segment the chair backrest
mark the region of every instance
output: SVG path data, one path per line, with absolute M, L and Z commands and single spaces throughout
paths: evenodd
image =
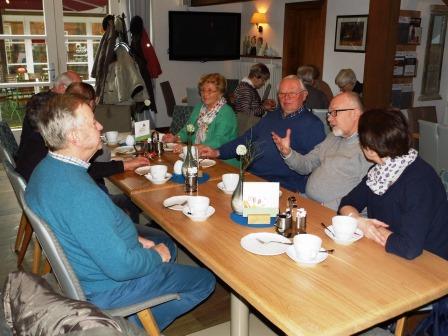
M 20 191 L 20 197 L 23 204 L 23 209 L 31 225 L 52 268 L 52 270 L 61 288 L 64 295 L 72 299 L 81 300 L 86 300 L 85 296 L 78 279 L 66 257 L 64 252 L 52 230 L 46 222 L 35 214 L 29 207 L 24 197 L 24 193 Z
M 439 141 L 438 130 L 438 125 L 439 124 L 423 120 L 418 120 L 420 133 L 419 138 L 419 153 L 422 159 L 429 163 L 437 172 L 439 171 L 438 162 L 438 145 Z
M 438 146 L 437 150 L 438 154 L 437 155 L 438 161 L 437 165 L 439 171 L 443 170 L 448 171 L 448 125 L 446 125 L 438 124 Z
M 15 193 L 17 200 L 18 201 L 21 208 L 23 209 L 23 205 L 20 197 L 20 193 L 24 193 L 24 192 L 26 188 L 26 182 L 22 176 L 18 173 L 17 173 L 15 169 L 10 162 L 6 161 L 3 162 L 5 169 L 6 173 L 13 189 Z
M 18 145 L 12 132 L 12 131 L 7 122 L 3 121 L 0 121 L 0 143 L 9 153 L 11 157 L 12 158 L 13 158 L 17 155 L 18 149 Z M 15 166 L 15 162 L 13 165 Z
M 324 125 L 324 129 L 326 135 L 327 134 L 331 131 L 328 122 L 327 115 L 328 109 L 313 109 L 312 112 L 321 120 Z
M 188 87 L 186 88 L 187 96 L 187 105 L 192 106 L 194 106 L 200 103 L 202 103 L 201 97 L 198 92 L 198 88 L 194 88 Z
M 193 110 L 193 106 L 179 105 L 175 105 L 172 117 L 172 122 L 170 128 L 170 132 L 173 134 L 177 134 L 184 126 L 187 122 L 191 115 Z
M 435 106 L 422 106 L 418 107 L 412 107 L 407 109 L 408 118 L 409 126 L 411 133 L 419 133 L 419 127 L 418 120 L 423 120 L 432 122 L 437 124 L 437 117 L 436 110 Z
M 6 161 L 10 163 L 14 168 L 16 167 L 16 163 L 10 152 L 0 143 L 0 158 L 2 162 Z
M 174 111 L 174 107 L 176 104 L 175 98 L 170 84 L 169 81 L 165 81 L 160 83 L 160 87 L 161 87 L 165 102 L 168 116 L 172 116 Z

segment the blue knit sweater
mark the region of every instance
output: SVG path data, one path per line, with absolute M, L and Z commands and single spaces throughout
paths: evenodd
M 32 175 L 26 190 L 25 198 L 31 209 L 48 223 L 54 232 L 77 275 L 85 292 L 89 293 L 113 289 L 128 280 L 144 276 L 148 274 L 162 262 L 158 253 L 153 250 L 143 248 L 138 241 L 135 226 L 127 215 L 112 202 L 110 198 L 99 188 L 83 167 L 61 161 L 47 155 L 38 165 Z
M 374 194 L 366 184 L 366 177 L 347 195 L 341 201 L 340 208 L 346 205 L 351 205 L 361 212 L 367 205 L 368 217 L 377 219 L 389 225 L 389 229 L 393 232 L 389 237 L 386 243 L 386 251 L 411 260 L 421 254 L 423 248 L 443 258 L 448 260 L 448 203 L 446 193 L 440 179 L 432 167 L 419 157 L 407 167 L 395 183 L 381 196 Z
M 249 167 L 250 172 L 269 181 L 280 182 L 281 186 L 293 191 L 305 192 L 305 188 L 307 176 L 299 174 L 288 167 L 285 163 L 272 139 L 271 131 L 276 132 L 279 136 L 284 137 L 288 128 L 292 130 L 291 137 L 291 148 L 302 154 L 306 154 L 318 144 L 323 141 L 325 137 L 324 128 L 322 123 L 317 116 L 304 107 L 301 112 L 293 116 L 283 119 L 280 108 L 270 112 L 256 124 L 253 128 L 248 130 L 245 134 L 219 148 L 221 159 L 227 159 L 236 157 L 236 147 L 240 144 L 246 144 L 248 140 L 252 137 L 252 141 L 256 142 L 262 153 Z

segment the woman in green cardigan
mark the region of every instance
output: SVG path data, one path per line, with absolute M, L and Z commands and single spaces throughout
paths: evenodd
M 213 148 L 217 148 L 237 137 L 237 121 L 236 116 L 233 110 L 226 102 L 224 95 L 226 88 L 226 81 L 225 77 L 217 73 L 210 73 L 202 76 L 199 82 L 198 87 L 201 97 L 202 103 L 196 105 L 187 123 L 195 125 L 194 143 L 207 145 Z M 165 134 L 162 140 L 164 142 L 187 142 L 187 134 L 184 126 L 177 135 L 169 134 Z M 177 151 L 183 150 L 180 145 Z

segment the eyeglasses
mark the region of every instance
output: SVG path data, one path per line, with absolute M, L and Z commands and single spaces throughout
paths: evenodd
M 286 98 L 284 97 L 292 98 L 296 97 L 301 93 L 308 90 L 304 89 L 303 89 L 298 92 L 279 92 L 278 95 L 280 98 Z
M 346 109 L 341 109 L 329 110 L 326 114 L 327 118 L 331 116 L 332 117 L 336 118 L 339 112 L 355 110 L 355 108 L 348 108 Z
M 214 94 L 218 92 L 217 90 L 200 90 L 200 94 L 203 95 L 205 94 L 208 95 Z

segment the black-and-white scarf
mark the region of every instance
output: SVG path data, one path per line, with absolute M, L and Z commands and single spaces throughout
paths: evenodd
M 388 157 L 383 159 L 384 162 L 381 164 L 377 164 L 368 172 L 366 184 L 374 193 L 381 196 L 385 193 L 388 189 L 401 175 L 406 168 L 417 158 L 418 152 L 414 149 L 411 148 L 407 154 L 393 158 Z

